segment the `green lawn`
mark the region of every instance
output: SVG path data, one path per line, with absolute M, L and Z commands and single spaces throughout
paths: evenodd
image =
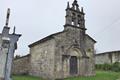
M 96 72 L 96 76 L 90 77 L 76 77 L 64 79 L 65 80 L 120 80 L 120 73 L 112 72 L 98 71 Z M 38 77 L 28 76 L 27 76 L 13 76 L 13 80 L 44 80 L 39 78 Z
M 13 80 L 44 80 L 39 78 L 39 77 L 28 76 L 24 75 L 26 76 L 20 75 L 15 75 L 11 78 L 13 78 Z
M 98 71 L 96 72 L 96 76 L 90 77 L 77 77 L 65 79 L 66 80 L 115 80 L 119 79 L 120 80 L 120 73 L 112 72 Z

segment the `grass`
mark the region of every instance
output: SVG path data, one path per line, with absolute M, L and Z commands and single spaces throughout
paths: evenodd
M 112 72 L 98 71 L 96 72 L 96 76 L 90 77 L 76 77 L 65 79 L 66 80 L 115 80 L 119 79 L 120 80 L 120 73 Z
M 101 71 L 97 71 L 96 74 L 96 76 L 90 77 L 77 77 L 67 78 L 63 80 L 120 80 L 120 73 L 112 72 Z M 13 75 L 13 80 L 44 80 L 38 77 L 29 76 L 25 76 L 15 75 L 14 77 Z
M 38 77 L 31 76 L 25 75 L 15 75 L 11 78 L 13 78 L 13 80 L 44 80 Z

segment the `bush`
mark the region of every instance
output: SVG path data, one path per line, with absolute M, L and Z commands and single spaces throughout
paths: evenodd
M 120 62 L 116 62 L 112 64 L 106 64 L 108 63 L 102 64 L 96 64 L 95 66 L 97 70 L 101 70 L 110 71 L 120 72 Z
M 116 72 L 120 72 L 120 63 L 119 62 L 116 62 L 111 66 L 111 70 Z
M 105 71 L 111 70 L 111 65 L 109 64 L 97 64 L 96 67 L 96 69 L 101 70 L 107 70 Z

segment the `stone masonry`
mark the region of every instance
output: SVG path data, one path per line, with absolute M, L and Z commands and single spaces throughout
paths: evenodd
M 12 74 L 17 74 L 21 75 L 25 74 L 29 74 L 30 64 L 29 65 L 30 61 L 29 62 L 30 58 L 30 55 L 27 55 L 22 57 L 16 58 L 14 59 L 12 69 Z
M 109 64 L 117 62 L 120 62 L 120 51 L 110 51 L 112 52 L 107 52 L 96 54 L 95 57 L 96 64 L 105 64 L 105 63 Z

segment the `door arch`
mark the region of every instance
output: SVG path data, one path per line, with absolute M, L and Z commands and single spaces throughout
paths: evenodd
M 73 75 L 78 75 L 79 73 L 80 68 L 79 70 L 80 61 L 80 57 L 82 57 L 82 55 L 80 49 L 76 48 L 72 48 L 70 49 L 69 49 L 68 53 L 66 53 L 70 55 L 69 62 L 69 74 L 75 76 Z

